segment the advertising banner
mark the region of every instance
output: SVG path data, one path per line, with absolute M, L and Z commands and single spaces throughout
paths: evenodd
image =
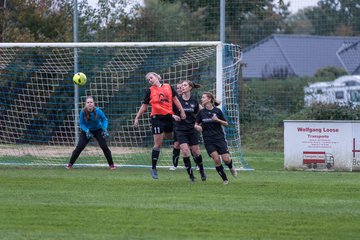
M 284 120 L 284 168 L 287 170 L 337 171 L 360 171 L 360 121 L 298 121 Z
M 353 124 L 353 131 L 352 148 L 352 171 L 360 171 L 360 123 L 358 122 L 354 123 Z

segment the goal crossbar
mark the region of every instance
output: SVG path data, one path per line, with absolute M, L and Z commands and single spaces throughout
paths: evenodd
M 73 43 L 69 42 L 55 43 L 0 43 L 0 48 L 17 48 L 15 47 L 28 48 L 26 47 L 35 48 L 37 47 L 42 48 L 53 47 L 64 48 L 87 47 L 162 47 L 166 47 L 179 46 L 183 47 L 206 46 L 215 46 L 223 43 L 219 41 L 204 41 L 202 42 L 85 42 Z

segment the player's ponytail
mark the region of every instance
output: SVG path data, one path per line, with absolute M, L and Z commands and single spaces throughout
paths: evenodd
M 193 82 L 189 80 L 184 80 L 184 82 L 187 82 L 192 89 L 196 89 L 201 87 L 201 85 Z
M 219 106 L 220 104 L 220 102 L 216 100 L 215 99 L 212 93 L 208 92 L 204 92 L 203 95 L 205 95 L 210 99 L 210 103 L 215 106 Z

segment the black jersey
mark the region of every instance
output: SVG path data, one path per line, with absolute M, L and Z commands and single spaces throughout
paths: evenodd
M 180 95 L 179 100 L 183 108 L 186 115 L 186 118 L 180 121 L 175 122 L 177 131 L 192 131 L 194 128 L 197 113 L 199 112 L 199 104 L 197 100 L 196 100 L 194 96 L 190 96 L 189 100 L 184 100 L 182 96 L 181 97 Z
M 205 144 L 207 142 L 225 138 L 225 135 L 221 124 L 212 120 L 213 115 L 216 114 L 216 116 L 220 119 L 224 121 L 226 121 L 226 120 L 222 111 L 218 108 L 214 107 L 212 110 L 208 110 L 205 108 L 200 110 L 196 118 L 196 122 L 201 125 L 203 130 L 202 133 Z

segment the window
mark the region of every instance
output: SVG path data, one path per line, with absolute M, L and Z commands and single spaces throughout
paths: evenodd
M 349 80 L 351 81 L 346 81 L 345 84 L 345 86 L 355 86 L 360 84 L 358 82 L 354 80 Z
M 350 101 L 353 102 L 360 102 L 360 90 L 351 90 L 353 91 L 349 91 L 350 95 Z
M 335 94 L 335 98 L 338 99 L 344 99 L 344 92 L 342 91 L 336 91 Z

